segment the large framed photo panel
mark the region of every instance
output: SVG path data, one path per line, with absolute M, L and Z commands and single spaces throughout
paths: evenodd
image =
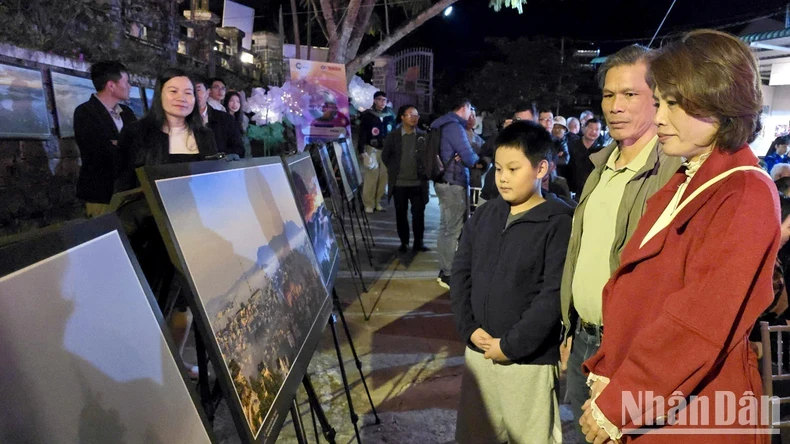
M 138 119 L 142 118 L 145 114 L 145 106 L 141 91 L 142 87 L 132 85 L 130 89 L 130 98 L 125 104 L 131 108 L 135 115 Z
M 8 65 L 0 64 L 0 138 L 8 138 L 13 139 L 20 138 L 47 139 L 51 135 L 49 117 L 43 85 L 42 71 Z
M 331 304 L 309 236 L 296 203 L 282 159 L 273 157 L 232 162 L 211 161 L 138 168 L 139 178 L 156 220 L 175 262 L 183 271 L 191 287 L 190 303 L 208 348 L 242 442 L 271 443 L 275 441 L 331 312 Z
M 341 144 L 338 142 L 333 142 L 329 145 L 332 149 L 330 156 L 335 158 L 335 161 L 340 174 L 343 185 L 345 195 L 348 201 L 352 200 L 358 188 L 358 184 L 356 180 L 356 175 L 354 171 L 350 150 L 348 149 L 348 145 Z
M 332 211 L 337 217 L 341 217 L 342 209 L 342 196 L 327 148 L 324 146 L 312 144 L 309 151 L 311 154 L 315 169 L 319 174 L 319 183 L 322 176 L 325 184 L 322 188 L 325 197 L 329 197 L 332 203 Z
M 348 138 L 340 138 L 339 142 L 348 146 L 349 152 L 351 156 L 353 166 L 357 178 L 357 182 L 360 186 L 363 182 L 363 175 L 359 163 L 357 151 L 352 143 L 352 139 Z
M 289 171 L 296 201 L 303 218 L 321 269 L 323 281 L 329 292 L 333 287 L 338 268 L 339 248 L 335 237 L 330 215 L 324 200 L 316 172 L 309 152 L 285 158 L 285 163 Z
M 73 223 L 50 229 L 0 249 L 0 413 L 0 442 L 5 443 L 121 443 L 132 444 L 155 443 L 212 443 L 213 439 L 195 395 L 188 385 L 178 361 L 174 358 L 178 353 L 167 331 L 162 315 L 115 215 L 108 215 L 82 223 Z
M 51 73 L 58 122 L 59 134 L 61 138 L 65 138 L 74 137 L 73 118 L 74 112 L 77 107 L 91 98 L 92 94 L 96 92 L 91 79 L 73 76 L 53 71 Z

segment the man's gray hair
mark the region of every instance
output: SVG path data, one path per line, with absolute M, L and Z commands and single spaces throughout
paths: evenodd
M 651 50 L 644 46 L 638 44 L 634 44 L 623 48 L 615 53 L 607 57 L 605 61 L 598 71 L 597 78 L 600 88 L 603 89 L 607 72 L 613 68 L 621 66 L 630 66 L 635 65 L 641 62 L 646 62 Z

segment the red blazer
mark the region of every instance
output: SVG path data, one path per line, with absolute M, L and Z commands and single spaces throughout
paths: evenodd
M 583 364 L 583 369 L 612 379 L 595 403 L 610 421 L 620 428 L 634 428 L 634 420 L 645 422 L 639 415 L 622 407 L 623 392 L 631 392 L 636 400 L 639 393 L 650 391 L 666 400 L 677 390 L 684 395 L 707 395 L 710 399 L 710 424 L 714 424 L 714 391 L 730 391 L 736 393 L 736 402 L 744 392 L 750 391 L 759 397 L 762 393 L 756 357 L 748 345 L 748 335 L 759 315 L 773 301 L 772 274 L 780 236 L 780 214 L 777 191 L 769 177 L 756 171 L 737 172 L 707 189 L 681 211 L 669 225 L 640 248 L 641 242 L 686 178 L 682 168 L 664 187 L 648 200 L 646 210 L 632 238 L 623 251 L 621 264 L 605 287 L 603 293 L 604 336 L 600 350 Z M 757 165 L 758 161 L 747 145 L 734 154 L 727 154 L 715 149 L 691 180 L 683 198 L 720 173 L 737 166 Z M 765 442 L 767 435 L 694 436 L 645 434 L 624 436 L 625 440 L 638 438 L 640 442 L 748 443 Z M 640 412 L 645 418 L 666 416 L 665 411 Z

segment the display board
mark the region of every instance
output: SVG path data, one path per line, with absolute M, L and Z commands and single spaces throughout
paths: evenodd
M 73 76 L 53 71 L 51 74 L 52 78 L 52 84 L 56 107 L 59 133 L 61 138 L 65 138 L 74 137 L 73 118 L 75 109 L 81 104 L 87 102 L 96 91 L 91 79 Z
M 321 269 L 323 281 L 329 292 L 333 287 L 338 268 L 339 249 L 331 222 L 330 214 L 324 201 L 316 172 L 309 152 L 284 159 L 290 174 L 291 182 L 297 205 L 303 218 Z
M 339 187 L 337 181 L 333 166 L 327 150 L 326 146 L 312 145 L 310 151 L 314 166 L 316 171 L 320 171 L 319 178 L 320 183 L 323 176 L 324 184 L 322 188 L 323 194 L 331 199 L 332 203 L 332 210 L 339 218 L 342 211 L 342 195 Z
M 50 136 L 50 122 L 44 90 L 41 71 L 8 65 L 0 64 L 0 138 L 13 139 L 25 138 L 46 139 Z
M 348 84 L 346 78 L 345 65 L 341 64 L 295 59 L 290 59 L 290 76 L 291 82 L 297 85 L 305 91 L 309 97 L 307 108 L 302 110 L 302 117 L 293 123 L 296 127 L 298 151 L 303 152 L 307 144 L 314 143 L 327 143 L 343 138 L 351 137 L 350 114 L 348 95 Z
M 21 443 L 209 443 L 213 441 L 200 407 L 175 358 L 177 350 L 169 336 L 159 308 L 142 274 L 118 220 L 113 214 L 78 224 L 68 224 L 0 249 L 0 368 L 0 443 Z
M 320 268 L 280 158 L 261 158 L 233 162 L 209 161 L 140 168 L 137 174 L 175 264 L 182 269 L 190 285 L 190 303 L 198 325 L 205 340 L 236 425 L 243 442 L 274 442 L 331 312 L 331 304 L 322 281 Z
M 345 195 L 347 200 L 351 201 L 359 186 L 353 164 L 352 154 L 347 144 L 342 144 L 338 142 L 333 142 L 329 145 L 332 147 L 332 153 L 330 153 L 330 158 L 333 157 L 339 171 Z
M 135 115 L 138 119 L 142 118 L 145 114 L 145 105 L 142 97 L 141 88 L 142 87 L 132 86 L 130 88 L 130 99 L 124 103 L 131 108 Z

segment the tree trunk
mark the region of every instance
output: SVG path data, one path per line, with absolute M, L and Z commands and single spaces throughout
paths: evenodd
M 307 40 L 306 44 L 307 46 L 307 57 L 306 55 L 307 60 L 311 60 L 311 56 L 312 40 L 311 36 L 312 32 L 311 33 L 312 27 L 312 13 L 308 4 L 308 11 Z
M 346 53 L 347 57 L 339 62 L 345 64 L 355 57 L 359 49 L 361 43 L 369 28 L 369 23 L 376 4 L 376 0 L 363 0 L 363 5 L 362 5 L 359 13 L 357 22 L 352 33 L 351 38 Z
M 346 73 L 353 73 L 370 63 L 392 46 L 426 21 L 442 12 L 447 7 L 458 1 L 456 0 L 440 0 L 440 1 L 418 15 L 405 24 L 400 27 L 369 50 L 363 54 L 356 57 L 346 65 Z M 356 54 L 348 54 L 352 57 Z
M 301 59 L 301 46 L 298 21 L 296 4 L 296 0 L 290 0 L 292 15 L 292 20 L 294 37 L 295 49 L 295 59 Z
M 334 16 L 334 12 L 332 4 L 330 0 L 320 0 L 321 10 L 325 21 L 327 33 L 328 33 L 329 61 L 334 61 L 339 50 L 339 45 L 337 33 L 338 29 Z

